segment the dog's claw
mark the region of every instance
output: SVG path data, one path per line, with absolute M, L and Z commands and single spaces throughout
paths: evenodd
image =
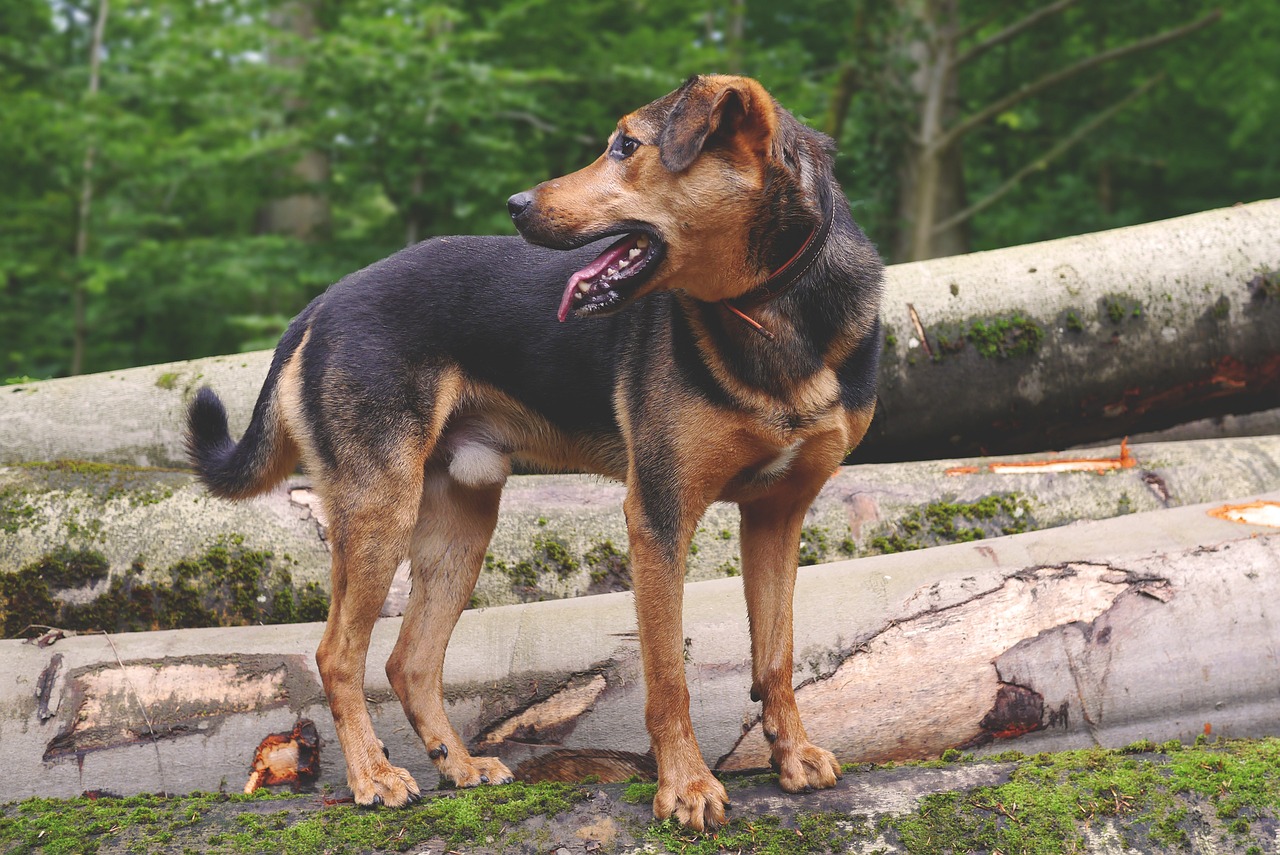
M 487 775 L 480 775 L 480 782 L 483 784 L 487 784 L 491 781 Z
M 428 751 L 428 755 L 431 760 L 439 760 L 448 758 L 449 754 L 447 746 L 442 742 L 439 747 Z

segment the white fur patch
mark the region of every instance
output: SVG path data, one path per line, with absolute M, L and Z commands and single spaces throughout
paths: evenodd
M 771 482 L 784 475 L 792 464 L 803 442 L 797 440 L 781 450 L 776 458 L 758 470 L 752 480 L 760 482 Z
M 449 464 L 449 474 L 455 480 L 467 486 L 475 488 L 504 484 L 509 474 L 509 462 L 506 456 L 486 444 L 474 442 L 464 442 L 453 450 L 452 458 Z

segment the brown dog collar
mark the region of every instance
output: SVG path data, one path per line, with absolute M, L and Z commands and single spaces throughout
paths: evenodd
M 834 201 L 830 199 L 824 209 L 824 216 L 803 244 L 792 257 L 771 274 L 767 280 L 756 288 L 738 297 L 720 301 L 727 309 L 769 340 L 774 340 L 775 336 L 765 327 L 747 313 L 780 297 L 796 284 L 811 267 L 825 247 L 834 220 Z

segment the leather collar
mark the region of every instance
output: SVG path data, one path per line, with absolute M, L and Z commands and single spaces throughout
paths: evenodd
M 748 292 L 738 297 L 721 301 L 726 308 L 768 339 L 772 340 L 776 337 L 761 324 L 749 316 L 748 312 L 779 298 L 798 282 L 811 267 L 826 246 L 834 218 L 834 201 L 828 191 L 823 218 L 796 253 L 786 262 L 773 272 L 765 282 Z

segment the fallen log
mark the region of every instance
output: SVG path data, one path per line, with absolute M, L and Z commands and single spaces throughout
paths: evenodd
M 886 331 L 876 420 L 854 461 L 869 462 L 1037 451 L 1111 439 L 1202 418 L 1280 407 L 1280 214 L 1280 200 L 1270 200 L 1128 228 L 970 255 L 892 266 L 888 271 L 882 317 Z M 243 431 L 267 369 L 270 353 L 255 352 L 20 385 L 0 390 L 0 463 L 67 458 L 147 466 L 185 466 L 181 435 L 184 408 L 199 385 L 212 385 L 226 403 L 233 431 Z
M 114 631 L 318 620 L 325 614 L 330 562 L 323 509 L 302 478 L 249 502 L 229 503 L 210 498 L 187 472 L 62 462 L 0 467 L 0 637 L 16 635 L 31 624 Z M 909 550 L 1259 492 L 1280 484 L 1280 436 L 1213 441 L 1153 444 L 1029 458 L 988 458 L 841 467 L 812 506 L 803 531 L 800 559 L 804 564 Z M 622 485 L 581 476 L 514 476 L 505 491 L 497 530 L 472 604 L 488 606 L 626 590 L 630 584 Z M 716 503 L 701 522 L 688 557 L 688 581 L 735 576 L 739 571 L 737 508 Z M 407 566 L 402 568 L 383 614 L 400 615 L 408 592 Z
M 1274 735 L 1280 715 L 1280 677 L 1273 651 L 1280 649 L 1280 623 L 1270 606 L 1280 598 L 1280 492 L 1241 499 L 1244 510 L 1224 512 L 1221 504 L 1190 506 L 969 543 L 802 569 L 795 598 L 797 698 L 811 737 L 849 763 L 935 758 L 951 749 L 989 753 L 1126 745 L 1141 739 L 1191 741 L 1203 734 L 1242 737 Z M 0 800 L 105 790 L 119 793 L 241 789 L 263 737 L 290 730 L 300 716 L 314 720 L 324 746 L 337 745 L 313 660 L 321 625 L 298 625 L 64 637 L 49 646 L 0 640 L 0 738 L 9 774 L 0 778 Z M 594 774 L 609 780 L 646 768 L 643 693 L 631 593 L 468 611 L 458 624 L 444 669 L 450 718 L 473 748 L 498 755 L 525 780 Z M 724 579 L 687 585 L 684 618 L 693 719 L 707 762 L 721 771 L 758 768 L 768 759 L 755 705 L 750 700 L 749 644 L 739 579 Z M 385 660 L 399 631 L 399 619 L 385 619 L 375 627 L 366 692 L 377 728 L 393 757 L 428 787 L 436 777 L 377 664 Z M 345 772 L 339 754 L 327 748 L 319 781 L 341 787 Z
M 1229 413 L 1247 413 L 1280 405 L 1280 199 L 1026 246 L 893 266 L 881 313 L 887 336 L 879 386 L 880 410 L 855 460 L 899 460 L 981 453 L 1002 454 L 1068 447 Z

